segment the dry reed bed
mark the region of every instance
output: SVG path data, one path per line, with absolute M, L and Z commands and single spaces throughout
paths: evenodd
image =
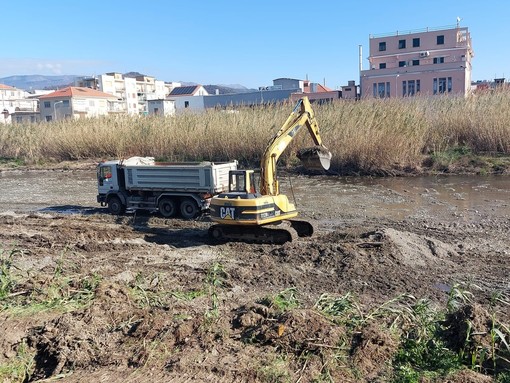
M 173 160 L 209 160 L 220 161 L 237 159 L 244 165 L 257 166 L 267 142 L 283 123 L 293 108 L 292 104 L 286 103 L 281 105 L 242 109 L 231 113 L 212 109 L 202 113 L 188 113 L 172 117 L 133 117 L 123 116 L 93 119 L 71 120 L 49 123 L 0 125 L 0 157 L 21 160 L 28 163 L 94 158 L 124 158 L 134 155 L 151 156 Z M 468 148 L 475 153 L 484 152 L 510 154 L 510 92 L 502 91 L 476 95 L 468 98 L 442 97 L 429 98 L 421 97 L 403 99 L 365 100 L 357 102 L 338 101 L 330 104 L 313 106 L 321 129 L 324 142 L 333 154 L 332 169 L 338 171 L 342 169 L 371 173 L 391 169 L 419 169 L 426 154 L 442 152 L 458 147 Z M 312 144 L 310 137 L 304 131 L 281 158 L 282 165 L 294 164 L 294 154 L 298 148 Z

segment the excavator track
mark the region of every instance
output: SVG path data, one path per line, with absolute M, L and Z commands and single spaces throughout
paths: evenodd
M 294 229 L 292 223 L 285 221 L 279 225 L 253 226 L 226 225 L 222 224 L 216 224 L 210 227 L 208 233 L 210 238 L 216 241 L 223 242 L 235 241 L 236 242 L 244 242 L 270 244 L 282 244 L 294 241 L 299 237 L 298 231 Z

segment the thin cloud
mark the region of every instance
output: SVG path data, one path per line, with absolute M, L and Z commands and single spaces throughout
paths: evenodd
M 84 60 L 49 60 L 33 58 L 25 58 L 21 59 L 9 58 L 0 58 L 0 77 L 4 77 L 18 75 L 36 74 L 45 75 L 61 75 L 66 74 L 73 75 L 101 73 L 108 70 L 114 66 L 114 64 L 102 61 Z

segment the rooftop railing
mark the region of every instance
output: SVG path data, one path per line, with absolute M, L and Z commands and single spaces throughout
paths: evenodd
M 457 25 L 448 25 L 446 26 L 435 27 L 429 28 L 430 27 L 425 28 L 412 30 L 408 30 L 392 32 L 377 34 L 371 34 L 370 33 L 369 38 L 379 38 L 393 36 L 405 35 L 412 34 L 429 32 L 436 31 L 452 29 L 462 29 L 467 30 L 467 27 L 461 27 Z

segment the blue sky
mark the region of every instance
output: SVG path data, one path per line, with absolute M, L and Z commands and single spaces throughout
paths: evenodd
M 2 5 L 2 49 L 0 55 L 0 77 L 31 74 L 53 75 L 58 74 L 91 75 L 112 72 L 138 71 L 165 81 L 185 81 L 205 84 L 240 84 L 252 88 L 272 84 L 272 80 L 280 77 L 307 78 L 335 89 L 351 80 L 359 82 L 358 63 L 358 46 L 363 45 L 363 67 L 368 69 L 368 35 L 452 25 L 461 17 L 461 25 L 469 28 L 475 53 L 472 80 L 479 80 L 510 76 L 510 50 L 506 41 L 510 33 L 510 2 L 490 0 L 373 1 L 309 0 L 264 0 L 250 1 L 236 0 L 194 1 L 154 0 L 150 1 L 114 0 L 48 1 L 5 1 Z

